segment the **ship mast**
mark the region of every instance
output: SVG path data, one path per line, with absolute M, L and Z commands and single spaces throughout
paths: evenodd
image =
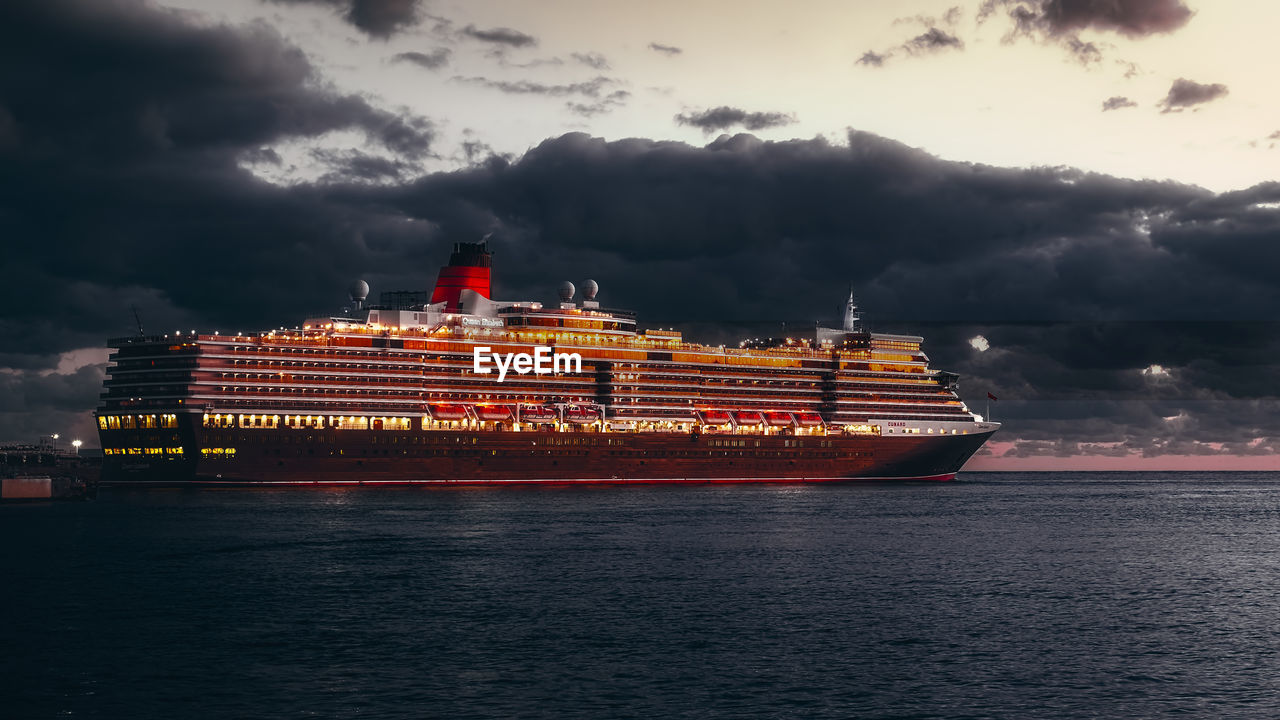
M 845 306 L 843 318 L 843 330 L 847 332 L 856 332 L 861 330 L 861 314 L 858 309 L 852 287 L 851 288 Z

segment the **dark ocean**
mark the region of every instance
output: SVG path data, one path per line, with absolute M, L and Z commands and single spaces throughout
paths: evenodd
M 1012 718 L 1280 718 L 1280 473 L 964 474 L 957 483 L 908 485 L 105 491 L 95 502 L 0 506 L 0 717 L 205 718 L 271 717 L 482 718 Z

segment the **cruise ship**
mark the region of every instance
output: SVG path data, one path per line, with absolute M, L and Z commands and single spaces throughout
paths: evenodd
M 634 313 L 600 306 L 597 283 L 562 284 L 559 304 L 491 299 L 491 254 L 483 243 L 457 243 L 431 292 L 387 291 L 376 305 L 365 305 L 370 288 L 361 280 L 352 285 L 349 308 L 330 316 L 308 318 L 300 327 L 251 333 L 142 335 L 114 339 L 97 419 L 104 456 L 102 484 L 179 485 L 195 483 L 232 485 L 803 482 L 949 480 L 1000 426 L 970 411 L 957 394 L 957 375 L 930 369 L 920 337 L 869 332 L 850 294 L 841 328 L 815 328 L 811 338 L 752 339 L 732 348 L 688 342 L 677 330 L 639 329 Z

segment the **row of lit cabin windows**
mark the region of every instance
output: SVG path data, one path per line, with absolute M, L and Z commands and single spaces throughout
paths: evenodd
M 371 391 L 380 395 L 422 392 L 424 385 L 420 383 L 395 383 L 385 379 L 365 378 L 351 380 L 345 383 L 336 383 L 328 378 L 300 378 L 286 379 L 270 376 L 246 377 L 222 378 L 240 380 L 260 380 L 265 382 L 264 387 L 248 392 L 323 392 L 338 396 L 354 394 L 369 394 L 369 387 L 386 386 L 385 390 Z M 783 392 L 802 393 L 815 393 L 822 390 L 815 382 L 802 386 L 798 383 L 764 383 L 753 381 L 751 385 L 717 385 L 709 383 L 672 383 L 661 385 L 665 390 L 658 390 L 654 386 L 622 385 L 611 386 L 614 394 L 666 396 L 692 393 L 713 396 L 749 396 L 754 393 L 774 394 Z M 430 383 L 436 387 L 455 387 L 478 390 L 493 390 L 494 383 L 477 383 L 473 380 L 447 380 Z M 513 389 L 538 389 L 546 380 L 515 380 L 511 382 Z M 571 380 L 570 384 L 595 384 L 592 378 L 557 377 L 561 380 Z M 341 386 L 317 388 L 310 387 L 307 381 L 333 384 Z M 851 391 L 860 393 L 877 392 L 877 387 Z M 951 397 L 952 393 L 939 389 L 936 395 Z M 166 390 L 178 391 L 186 386 L 175 386 Z M 235 387 L 233 392 L 245 392 L 241 387 Z M 219 386 L 226 393 L 229 386 Z M 892 396 L 882 395 L 886 399 Z M 163 388 L 152 388 L 157 391 Z
M 468 356 L 448 359 L 426 368 L 423 364 L 405 365 L 386 363 L 373 364 L 363 363 L 318 363 L 305 361 L 245 360 L 234 360 L 233 367 L 253 367 L 270 370 L 285 367 L 308 368 L 321 371 L 331 371 L 339 369 L 378 371 L 384 373 L 406 373 L 413 378 L 428 373 L 468 374 L 474 360 Z M 862 368 L 842 364 L 842 373 L 873 372 L 889 372 L 915 374 L 927 373 L 927 368 L 914 365 L 905 366 L 881 363 L 858 363 Z M 631 363 L 618 365 L 633 370 L 643 366 L 654 379 L 664 375 L 676 378 L 688 378 L 691 374 L 684 372 L 670 372 L 671 366 Z M 782 379 L 774 368 L 758 368 L 740 367 L 732 370 L 738 373 L 759 374 L 765 381 L 774 382 Z M 729 368 L 717 368 L 701 365 L 692 367 L 699 373 L 709 372 L 720 374 L 726 372 Z M 582 374 L 589 375 L 598 370 L 591 363 L 592 358 L 586 358 Z M 795 375 L 787 374 L 784 379 L 796 379 L 813 380 L 813 374 Z M 638 372 L 614 376 L 620 379 L 633 379 L 638 377 Z M 204 368 L 216 369 L 216 365 L 201 364 Z M 901 360 L 912 360 L 907 357 L 900 357 Z
M 584 446 L 624 446 L 628 442 L 621 438 L 602 437 L 593 435 L 535 437 L 530 441 L 533 445 L 565 447 Z M 180 457 L 184 455 L 184 447 L 152 447 L 104 448 L 104 455 L 139 455 Z M 435 444 L 477 444 L 477 436 L 438 435 L 436 436 L 404 438 L 404 444 L 422 445 Z M 706 442 L 708 447 L 719 448 L 761 448 L 761 441 L 737 437 L 720 438 L 711 436 Z M 835 448 L 835 440 L 819 438 L 807 440 L 798 437 L 784 439 L 783 448 Z M 201 455 L 207 459 L 232 458 L 238 453 L 235 447 L 207 447 L 201 449 Z M 856 434 L 881 434 L 880 426 L 853 426 L 845 430 Z M 889 428 L 886 433 L 921 434 L 922 428 Z M 315 436 L 309 435 L 305 437 L 309 444 L 318 440 L 322 443 L 331 444 L 336 440 L 331 436 Z M 936 434 L 969 434 L 968 430 L 937 428 Z M 234 441 L 234 436 L 214 436 L 208 439 L 214 442 Z M 924 434 L 935 434 L 935 428 L 923 428 Z M 391 443 L 398 444 L 399 438 L 392 438 Z M 248 440 L 241 436 L 241 441 Z
M 412 419 L 407 417 L 385 417 L 301 415 L 249 414 L 205 414 L 202 418 L 202 426 L 212 428 L 275 428 L 279 427 L 302 428 L 323 428 L 327 426 L 336 429 L 366 429 L 409 430 L 413 425 Z
M 203 415 L 203 427 L 211 428 L 271 429 L 285 427 L 300 429 L 377 430 L 392 430 L 407 431 L 415 428 L 413 418 L 398 416 L 351 416 L 244 414 L 219 413 Z M 422 430 L 432 430 L 444 427 L 461 427 L 477 425 L 475 420 L 436 420 L 423 415 L 418 424 Z M 692 425 L 692 417 L 672 415 L 687 425 Z M 856 427 L 852 430 L 860 432 L 860 428 Z
M 234 366 L 342 368 L 357 369 L 393 369 L 415 372 L 425 364 L 430 364 L 443 368 L 470 368 L 473 361 L 473 355 L 469 345 L 467 350 L 456 355 L 442 355 L 390 356 L 381 352 L 359 353 L 343 353 L 290 360 L 261 357 L 231 360 Z M 662 368 L 683 367 L 728 371 L 731 364 L 733 371 L 775 373 L 780 368 L 802 368 L 799 360 L 792 358 L 767 357 L 744 355 L 724 355 L 714 352 L 704 353 L 675 353 L 667 363 L 616 363 L 621 367 L 640 367 Z M 565 346 L 557 348 L 566 351 L 584 351 L 584 368 L 597 361 L 624 360 L 645 360 L 632 354 L 596 350 L 588 347 Z M 923 358 L 893 355 L 883 359 L 922 362 Z M 211 360 L 217 360 L 217 356 L 205 356 L 203 364 Z M 825 364 L 830 364 L 825 356 L 819 359 Z M 360 360 L 365 362 L 334 362 Z M 414 365 L 403 365 L 407 360 Z M 825 368 L 812 368 L 818 372 Z
M 177 428 L 177 414 L 131 414 L 129 415 L 107 415 L 98 417 L 99 428 L 103 430 L 132 429 Z
M 921 345 L 917 342 L 879 339 L 872 337 L 872 349 L 898 349 L 903 350 L 918 351 Z
M 763 385 L 774 387 L 819 387 L 819 381 L 812 376 L 802 379 L 780 378 L 769 376 L 758 378 L 726 378 L 702 375 L 661 378 L 643 378 L 633 373 L 611 377 L 610 382 L 638 382 L 672 387 L 683 386 L 689 387 Z M 419 385 L 426 376 L 422 373 L 405 376 L 343 375 L 320 375 L 308 373 L 268 373 L 228 372 L 222 371 L 212 376 L 222 379 L 248 379 L 283 382 L 300 382 L 346 384 L 383 384 L 409 386 Z M 579 379 L 595 383 L 595 376 L 585 369 L 582 373 L 556 373 L 550 377 L 558 379 Z M 464 378 L 455 381 L 452 377 L 437 382 L 455 384 L 472 382 L 476 379 Z M 536 381 L 545 381 L 547 376 L 539 376 Z M 520 381 L 521 377 L 516 375 L 510 381 Z M 526 378 L 526 382 L 535 380 Z
M 208 354 L 223 353 L 265 355 L 304 355 L 309 360 L 376 358 L 380 360 L 390 359 L 386 349 L 353 350 L 337 346 L 307 347 L 284 346 L 277 344 L 266 343 L 256 346 L 228 346 L 206 345 L 205 349 Z M 771 367 L 799 367 L 797 358 L 742 355 L 718 352 L 713 348 L 705 348 L 680 342 L 678 348 L 703 352 L 676 352 L 679 356 L 671 359 L 716 365 L 749 365 L 754 364 Z M 895 353 L 875 353 L 882 350 L 903 350 L 913 353 L 919 353 L 919 344 L 894 341 L 874 340 L 871 356 L 879 355 L 886 359 L 917 362 L 924 361 L 923 356 Z M 634 359 L 634 352 L 594 350 L 586 347 L 591 354 L 607 359 Z M 468 360 L 471 347 L 469 343 L 447 342 L 439 350 L 461 351 L 459 360 Z M 653 348 L 652 340 L 628 339 L 635 343 L 637 352 Z M 128 348 L 133 353 L 148 351 L 153 352 L 159 349 Z M 827 359 L 826 353 L 805 353 L 817 355 L 814 359 Z M 195 347 L 181 346 L 187 350 Z
M 184 455 L 184 449 L 181 445 L 176 447 L 152 447 L 104 448 L 103 453 L 108 456 L 119 455 L 146 455 L 155 456 L 159 455 L 178 456 Z

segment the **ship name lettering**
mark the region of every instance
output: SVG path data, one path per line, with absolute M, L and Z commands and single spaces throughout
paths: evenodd
M 490 363 L 497 368 L 498 374 L 497 382 L 503 382 L 509 370 L 521 375 L 532 373 L 542 375 L 564 372 L 581 373 L 582 359 L 580 353 L 559 353 L 547 346 L 535 346 L 533 354 L 525 353 L 494 353 L 488 346 L 478 346 L 473 349 L 473 371 L 478 374 L 492 374 Z

